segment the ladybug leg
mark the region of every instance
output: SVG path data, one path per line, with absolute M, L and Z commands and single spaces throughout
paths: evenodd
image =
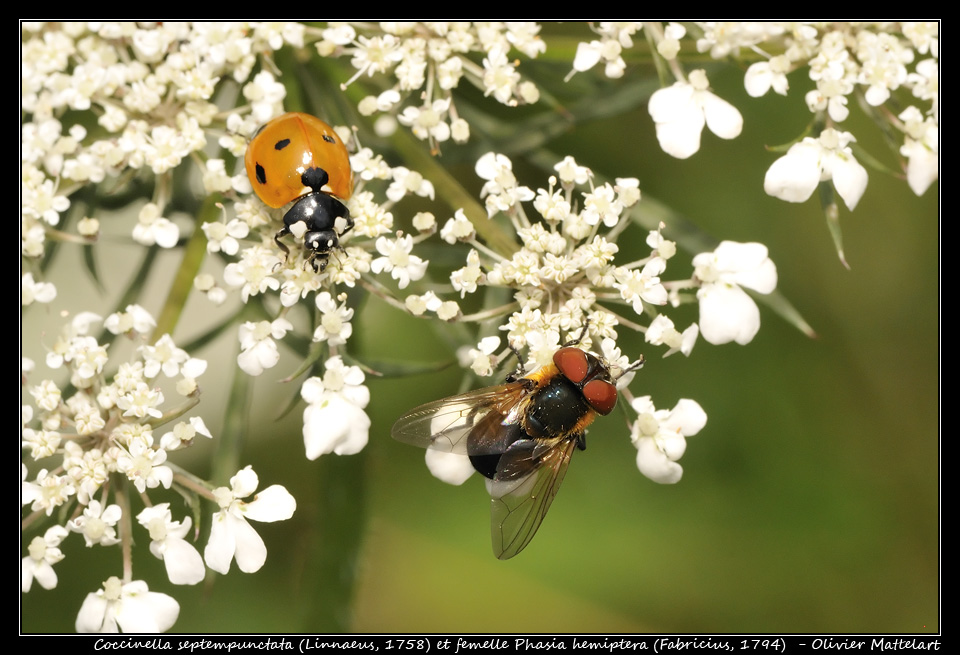
M 284 262 L 288 258 L 290 253 L 289 249 L 280 239 L 290 233 L 289 227 L 285 224 L 284 227 L 276 233 L 274 239 L 279 248 L 283 251 L 284 255 Z

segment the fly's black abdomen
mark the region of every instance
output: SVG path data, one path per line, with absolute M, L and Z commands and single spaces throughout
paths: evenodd
M 494 479 L 501 457 L 511 444 L 521 439 L 528 439 L 529 437 L 521 428 L 519 424 L 498 426 L 496 443 L 497 449 L 495 453 L 490 451 L 491 442 L 488 438 L 482 445 L 478 443 L 478 433 L 474 432 L 468 435 L 467 450 L 469 458 L 476 471 L 490 479 Z M 480 436 L 488 436 L 483 433 L 483 425 L 480 425 L 481 431 Z

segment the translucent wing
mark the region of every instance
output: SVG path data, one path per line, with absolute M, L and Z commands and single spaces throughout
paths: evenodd
M 494 553 L 500 559 L 508 559 L 518 554 L 532 539 L 543 520 L 560 486 L 580 435 L 574 434 L 550 441 L 528 439 L 515 442 L 502 456 L 495 478 L 486 482 L 491 498 L 491 534 Z
M 479 433 L 496 433 L 498 427 L 505 422 L 515 422 L 520 416 L 519 405 L 529 393 L 528 387 L 519 381 L 481 389 L 431 402 L 417 407 L 399 419 L 392 428 L 392 436 L 399 441 L 426 448 L 465 455 L 487 454 L 477 450 L 475 443 L 471 448 L 472 452 L 468 453 L 466 437 L 479 426 Z M 498 452 L 495 445 L 488 448 L 490 453 Z

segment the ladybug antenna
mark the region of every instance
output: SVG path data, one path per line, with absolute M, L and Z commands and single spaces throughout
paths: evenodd
M 312 167 L 305 170 L 301 176 L 301 181 L 303 185 L 310 188 L 315 192 L 320 192 L 322 187 L 329 182 L 329 176 L 327 172 L 321 168 Z

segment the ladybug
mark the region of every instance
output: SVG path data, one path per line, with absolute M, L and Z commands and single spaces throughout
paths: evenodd
M 280 241 L 297 223 L 304 222 L 304 244 L 315 272 L 321 272 L 326 267 L 330 251 L 340 247 L 338 239 L 353 228 L 354 223 L 344 202 L 351 196 L 353 187 L 351 166 L 346 146 L 331 126 L 314 116 L 294 112 L 284 114 L 268 122 L 259 129 L 249 144 L 245 156 L 246 171 L 256 193 L 265 204 L 276 209 L 293 202 L 283 219 L 284 226 L 275 235 L 276 244 L 288 255 L 290 250 Z M 336 231 L 336 220 L 339 216 L 347 222 L 341 233 Z

